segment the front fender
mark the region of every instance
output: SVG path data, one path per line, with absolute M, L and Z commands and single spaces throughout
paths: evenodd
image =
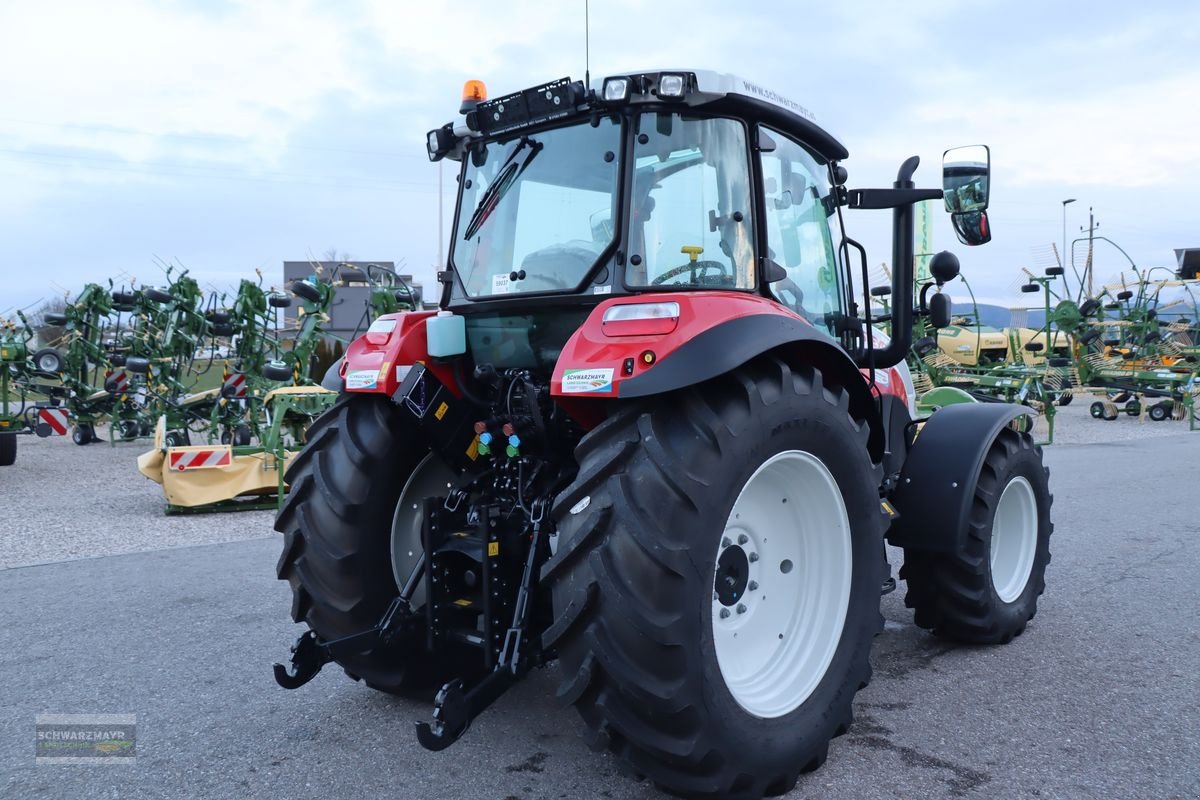
M 1028 407 L 1004 403 L 961 403 L 940 407 L 924 424 L 909 451 L 891 499 L 900 516 L 892 524 L 887 535 L 888 542 L 896 546 L 936 552 L 954 552 L 961 548 L 967 532 L 973 497 L 985 457 L 1000 431 L 1019 417 L 1032 414 Z

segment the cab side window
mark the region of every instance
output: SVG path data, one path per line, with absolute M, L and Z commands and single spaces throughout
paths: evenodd
M 770 285 L 770 291 L 778 300 L 813 323 L 818 329 L 831 334 L 826 322 L 841 306 L 837 276 L 836 252 L 830 226 L 836 224 L 826 170 L 804 147 L 774 130 L 764 129 L 775 149 L 760 154 L 764 188 L 763 209 L 766 223 L 768 250 L 766 255 L 785 270 L 787 277 Z

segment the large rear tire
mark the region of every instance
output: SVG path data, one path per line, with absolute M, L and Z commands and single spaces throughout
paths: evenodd
M 327 641 L 366 631 L 376 625 L 399 591 L 391 566 L 391 532 L 394 512 L 407 478 L 428 450 L 417 445 L 394 406 L 384 396 L 343 396 L 308 429 L 308 442 L 286 473 L 290 491 L 274 525 L 285 537 L 277 567 L 277 577 L 288 582 L 293 592 L 292 620 L 307 623 L 320 639 Z M 349 676 L 383 692 L 402 693 L 427 687 L 434 676 L 424 650 L 406 652 L 395 646 L 387 648 L 373 647 L 343 658 L 340 663 Z
M 900 575 L 907 583 L 906 605 L 914 610 L 916 625 L 955 641 L 984 644 L 1006 643 L 1023 632 L 1036 613 L 1038 599 L 1045 589 L 1044 573 L 1050 560 L 1049 541 L 1053 528 L 1049 513 L 1052 501 L 1048 483 L 1049 470 L 1043 466 L 1041 450 L 1029 434 L 1003 429 L 991 445 L 977 481 L 969 525 L 962 548 L 954 553 L 935 553 L 906 548 Z
M 542 572 L 553 593 L 555 619 L 543 638 L 558 651 L 562 678 L 559 694 L 579 710 L 591 746 L 611 751 L 668 791 L 698 797 L 757 798 L 789 791 L 799 775 L 824 763 L 830 739 L 848 730 L 853 695 L 870 680 L 869 647 L 880 626 L 879 601 L 883 570 L 878 471 L 867 454 L 868 425 L 850 415 L 847 391 L 824 381 L 820 372 L 765 358 L 707 384 L 623 410 L 593 430 L 577 447 L 578 479 L 555 500 L 561 545 Z
M 0 466 L 9 466 L 15 463 L 17 452 L 17 434 L 13 433 L 0 433 Z

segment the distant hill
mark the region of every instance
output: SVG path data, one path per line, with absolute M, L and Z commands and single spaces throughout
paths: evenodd
M 1002 328 L 1007 327 L 1011 320 L 1011 313 L 1009 309 L 1001 306 L 981 303 L 978 307 L 981 325 L 989 327 Z M 958 315 L 971 315 L 975 308 L 971 303 L 956 302 L 952 303 L 952 313 Z

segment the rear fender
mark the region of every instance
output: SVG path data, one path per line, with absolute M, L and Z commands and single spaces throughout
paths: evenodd
M 435 312 L 399 312 L 378 317 L 367 332 L 349 344 L 338 368 L 337 381 L 326 375 L 323 385 L 328 381 L 335 383 L 337 389 L 354 394 L 376 393 L 392 396 L 411 366 L 419 362 L 424 364 L 453 392 L 458 395 L 457 383 L 451 369 L 444 364 L 433 364 L 428 352 L 425 320 Z M 388 320 L 396 323 L 388 331 Z
M 792 365 L 813 365 L 849 391 L 851 413 L 871 423 L 870 451 L 877 460 L 884 452 L 884 436 L 876 407 L 865 379 L 851 358 L 829 338 L 821 334 L 807 321 L 776 302 L 760 296 L 734 292 L 716 291 L 644 295 L 637 298 L 618 298 L 599 304 L 578 331 L 569 339 L 556 364 L 551 386 L 552 393 L 564 408 L 583 423 L 595 418 L 597 398 L 636 399 L 669 393 L 723 375 L 765 353 L 774 353 Z M 670 332 L 630 336 L 615 336 L 604 331 L 603 314 L 615 305 L 678 302 L 680 309 L 678 324 Z
M 988 451 L 1001 430 L 1020 417 L 1031 414 L 1030 408 L 1004 403 L 962 403 L 943 406 L 925 422 L 909 450 L 891 499 L 899 517 L 892 524 L 887 534 L 888 541 L 895 546 L 935 552 L 955 552 L 963 546 L 978 478 Z

